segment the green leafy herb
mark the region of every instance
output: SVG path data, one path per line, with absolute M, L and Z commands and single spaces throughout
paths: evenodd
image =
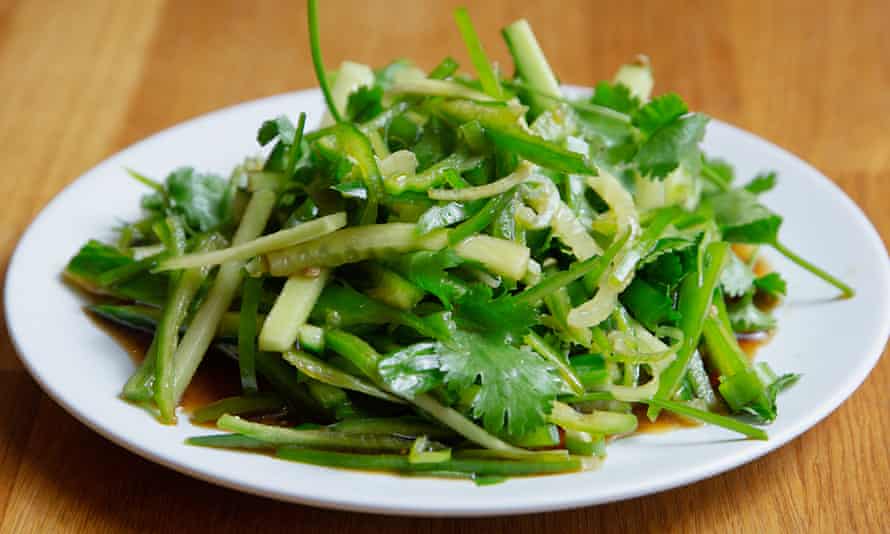
M 679 167 L 680 163 L 698 161 L 699 151 L 698 146 L 704 135 L 706 125 L 709 119 L 704 115 L 696 113 L 680 118 L 656 131 L 652 135 L 640 148 L 634 159 L 642 175 L 655 179 L 662 179 Z
M 759 277 L 754 280 L 754 285 L 758 290 L 776 298 L 786 295 L 787 291 L 787 284 L 780 274 L 775 272 L 772 272 Z
M 668 93 L 652 100 L 639 109 L 633 112 L 632 117 L 633 123 L 645 136 L 650 136 L 663 127 L 674 122 L 677 119 L 688 112 L 687 106 L 679 96 L 673 93 Z
M 349 121 L 361 123 L 368 121 L 379 115 L 383 110 L 382 102 L 383 92 L 383 87 L 376 85 L 372 87 L 362 86 L 349 95 L 347 103 L 346 114 Z
M 750 267 L 732 252 L 729 256 L 729 260 L 721 275 L 721 283 L 724 293 L 730 297 L 740 297 L 747 293 L 752 289 L 755 277 Z
M 774 171 L 769 173 L 759 174 L 743 187 L 744 189 L 753 194 L 760 194 L 771 190 L 775 187 L 777 180 L 777 175 Z
M 211 232 L 227 222 L 230 215 L 233 194 L 228 182 L 218 175 L 197 173 L 192 167 L 181 167 L 168 175 L 165 181 L 165 194 L 154 193 L 143 197 L 142 206 L 149 211 L 161 213 L 157 215 L 176 215 L 181 217 L 189 228 L 195 232 Z
M 626 114 L 630 114 L 636 111 L 640 106 L 639 99 L 632 95 L 628 87 L 622 84 L 600 81 L 596 86 L 593 95 L 589 101 L 593 104 L 605 107 Z

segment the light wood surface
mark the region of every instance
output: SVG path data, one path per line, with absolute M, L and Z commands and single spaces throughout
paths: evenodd
M 818 426 L 769 456 L 723 475 L 687 487 L 620 503 L 561 513 L 478 520 L 429 520 L 379 517 L 313 509 L 240 494 L 185 477 L 129 453 L 94 434 L 49 400 L 23 370 L 4 330 L 0 340 L 0 532 L 192 532 L 292 531 L 297 532 L 600 532 L 877 532 L 890 530 L 890 424 L 890 361 L 885 357 L 853 397 Z M 264 2 L 159 0 L 0 0 L 0 266 L 4 272 L 18 236 L 52 196 L 86 170 L 121 148 L 185 119 L 242 101 L 314 85 L 307 46 L 303 1 Z M 521 15 L 530 18 L 554 67 L 567 83 L 588 84 L 611 75 L 618 65 L 640 51 L 651 55 L 656 71 L 656 91 L 677 91 L 695 108 L 759 134 L 803 157 L 836 181 L 868 214 L 887 242 L 890 234 L 890 85 L 890 3 L 877 1 L 593 2 L 493 0 L 468 4 L 490 54 L 507 65 L 507 53 L 496 30 Z M 330 66 L 346 58 L 379 65 L 398 55 L 409 55 L 427 69 L 447 54 L 467 59 L 451 18 L 452 2 L 326 0 L 322 5 L 323 49 Z

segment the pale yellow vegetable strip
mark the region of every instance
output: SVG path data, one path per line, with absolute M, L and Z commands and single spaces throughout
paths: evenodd
M 344 228 L 315 240 L 286 249 L 270 253 L 265 256 L 268 272 L 274 276 L 285 276 L 308 267 L 332 267 L 396 253 L 418 250 L 439 250 L 447 244 L 447 234 L 441 231 L 417 237 L 416 225 L 409 223 L 386 223 Z
M 484 235 L 476 235 L 468 238 L 455 245 L 454 250 L 461 258 L 477 261 L 494 274 L 501 275 L 514 280 L 521 280 L 525 275 L 528 268 L 530 256 L 530 250 L 526 247 L 515 242 Z
M 279 294 L 263 325 L 258 339 L 259 349 L 264 351 L 281 352 L 292 349 L 297 339 L 300 328 L 306 321 L 328 279 L 329 269 L 322 268 L 317 276 L 305 276 L 301 274 L 294 274 L 290 276 Z
M 527 162 L 523 162 L 513 173 L 499 180 L 484 185 L 459 189 L 429 189 L 428 196 L 434 200 L 463 201 L 474 200 L 496 196 L 509 190 L 513 187 L 522 183 L 529 179 L 533 166 Z
M 168 259 L 160 264 L 156 270 L 161 271 L 190 268 L 220 264 L 227 261 L 244 260 L 267 253 L 286 248 L 321 237 L 346 226 L 347 222 L 347 216 L 343 211 L 300 224 L 294 227 L 286 229 L 224 249 L 210 252 L 190 254 Z
M 174 354 L 174 398 L 177 404 L 192 378 L 214 337 L 221 319 L 228 309 L 243 278 L 243 261 L 230 261 L 222 265 L 205 299 L 189 325 Z M 233 239 L 233 245 L 239 245 L 254 239 L 261 234 L 267 223 L 275 204 L 276 196 L 273 191 L 261 191 L 253 194 L 246 208 L 240 224 Z

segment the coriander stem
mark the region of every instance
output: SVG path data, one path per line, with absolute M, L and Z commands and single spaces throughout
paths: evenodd
M 318 21 L 318 4 L 317 0 L 308 0 L 308 21 L 310 40 L 310 48 L 315 72 L 327 106 L 332 118 L 338 123 L 343 122 L 343 118 L 337 109 L 330 90 L 321 54 Z
M 832 275 L 793 252 L 777 240 L 769 243 L 779 252 L 796 264 L 835 287 L 839 289 L 842 293 L 841 298 L 849 298 L 855 296 L 855 290 L 851 287 Z

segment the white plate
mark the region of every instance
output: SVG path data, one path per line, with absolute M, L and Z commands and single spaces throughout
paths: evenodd
M 246 155 L 258 152 L 254 134 L 262 120 L 284 113 L 310 112 L 310 124 L 316 124 L 322 109 L 321 94 L 313 90 L 266 98 L 208 114 L 159 133 L 107 159 L 60 193 L 29 227 L 12 258 L 6 282 L 5 303 L 9 331 L 26 367 L 46 392 L 75 417 L 109 439 L 138 454 L 192 476 L 235 489 L 284 500 L 332 508 L 407 515 L 499 515 L 572 508 L 634 497 L 683 485 L 735 468 L 788 442 L 825 417 L 853 392 L 879 359 L 890 329 L 890 278 L 887 254 L 877 233 L 857 206 L 823 175 L 794 156 L 761 139 L 719 121 L 711 121 L 705 142 L 708 153 L 732 161 L 744 179 L 765 168 L 779 171 L 779 186 L 765 196 L 766 203 L 787 218 L 780 236 L 791 248 L 860 289 L 855 299 L 834 302 L 835 290 L 770 251 L 768 261 L 789 280 L 789 298 L 777 313 L 780 326 L 772 342 L 759 353 L 778 372 L 802 372 L 803 379 L 780 398 L 780 416 L 769 429 L 769 442 L 739 440 L 735 434 L 710 427 L 623 439 L 608 446 L 609 457 L 599 471 L 507 481 L 495 486 L 477 487 L 468 482 L 361 473 L 292 463 L 266 456 L 184 446 L 185 437 L 212 432 L 189 424 L 183 416 L 176 427 L 161 426 L 143 411 L 118 399 L 119 391 L 134 367 L 128 355 L 82 313 L 83 298 L 59 280 L 66 262 L 88 238 L 111 238 L 110 229 L 119 219 L 134 220 L 139 213 L 139 197 L 147 191 L 123 174 L 124 165 L 160 177 L 181 164 L 226 173 Z

